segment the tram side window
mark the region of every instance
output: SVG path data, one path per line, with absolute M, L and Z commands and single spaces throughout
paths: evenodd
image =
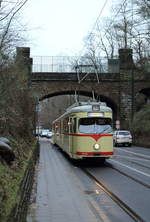
M 61 121 L 59 121 L 58 125 L 59 123 L 59 133 L 61 133 Z
M 62 120 L 60 120 L 60 135 L 62 132 L 62 128 L 63 124 Z
M 59 133 L 59 124 L 58 121 L 55 125 L 55 133 Z
M 62 133 L 64 133 L 64 120 L 62 120 L 62 126 L 61 124 L 62 129 Z
M 63 123 L 64 127 L 63 126 L 64 129 L 64 133 L 68 133 L 69 131 L 69 125 L 68 127 L 69 118 L 64 119 L 64 123 L 63 121 L 64 125 Z
M 54 124 L 52 124 L 52 131 L 54 131 Z
M 76 133 L 76 126 L 77 122 L 75 117 L 73 120 L 73 133 Z
M 76 133 L 76 118 L 72 118 L 71 120 L 71 124 L 70 131 L 72 133 Z

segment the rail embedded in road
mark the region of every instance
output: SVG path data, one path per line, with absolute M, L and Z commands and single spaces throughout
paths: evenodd
M 117 203 L 117 205 L 121 207 L 134 221 L 139 222 L 147 222 L 142 218 L 134 211 L 124 202 L 119 198 L 111 191 L 103 184 L 98 180 L 97 180 L 95 176 L 90 173 L 89 171 L 84 168 L 81 168 L 82 171 L 95 182 L 97 186 L 101 188 L 111 199 Z

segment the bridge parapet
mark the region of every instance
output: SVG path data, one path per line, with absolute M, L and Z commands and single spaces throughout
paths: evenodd
M 79 79 L 78 78 L 77 73 L 73 72 L 68 73 L 50 72 L 47 73 L 33 72 L 31 76 L 32 81 L 73 81 L 78 82 Z M 99 73 L 97 74 L 100 81 L 119 81 L 119 74 L 117 73 Z M 87 81 L 93 82 L 97 82 L 97 79 L 95 73 L 90 73 L 87 75 L 84 73 L 80 73 L 80 78 L 81 80 L 84 79 L 84 81 L 89 82 Z
M 63 73 L 70 73 L 76 72 L 76 67 L 82 65 L 82 70 L 79 71 L 84 73 L 91 72 L 89 73 L 95 72 L 95 66 L 89 59 L 87 62 L 87 58 L 83 57 L 69 56 L 35 56 L 34 55 L 33 60 L 32 72 L 36 73 L 40 72 L 41 73 L 53 73 L 51 72 L 58 73 L 56 72 Z M 108 72 L 108 62 L 106 58 L 102 57 L 97 59 L 98 60 L 96 67 L 98 72 Z

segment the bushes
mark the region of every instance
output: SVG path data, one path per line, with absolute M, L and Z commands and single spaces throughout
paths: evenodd
M 6 219 L 11 212 L 12 209 L 15 205 L 18 200 L 17 199 L 17 195 L 19 184 L 21 180 L 22 176 L 21 173 L 21 169 L 19 170 L 18 168 L 17 170 L 10 168 L 6 165 L 4 165 L 0 163 L 0 179 L 1 177 L 0 184 L 0 221 L 6 221 Z
M 1 21 L 0 40 L 0 137 L 4 137 L 9 138 L 11 142 L 10 146 L 12 147 L 16 157 L 16 159 L 11 165 L 7 165 L 2 155 L 0 155 L 0 221 L 6 222 L 7 221 L 13 221 L 13 216 L 11 219 L 7 220 L 11 212 L 19 201 L 20 197 L 18 192 L 22 181 L 23 180 L 25 171 L 29 164 L 29 160 L 32 156 L 33 150 L 35 147 L 35 140 L 32 134 L 34 126 L 35 118 L 35 106 L 31 91 L 28 85 L 28 81 L 29 75 L 27 68 L 24 67 L 20 70 L 17 65 L 14 53 L 14 49 L 19 42 L 21 43 L 23 39 L 20 34 L 21 32 L 17 30 L 15 16 L 24 5 L 27 1 L 22 1 L 18 0 L 15 6 L 11 3 L 2 4 L 0 8 Z
M 132 125 L 132 129 L 135 134 L 149 134 L 150 136 L 150 104 L 148 104 L 144 106 L 140 111 L 135 114 Z
M 150 147 L 150 136 L 149 138 L 150 132 L 150 104 L 146 104 L 141 110 L 134 115 L 134 117 L 132 125 L 132 131 L 134 136 L 134 140 L 136 144 L 147 147 Z
M 32 164 L 32 168 L 34 168 L 35 162 L 34 163 L 34 158 L 32 156 L 36 154 L 34 152 L 37 147 L 35 141 L 33 141 L 32 142 L 28 148 L 26 143 L 22 143 L 22 145 L 19 144 L 18 147 L 14 150 L 17 156 L 17 158 L 10 167 L 8 165 L 0 163 L 0 179 L 1 177 L 0 184 L 0 221 L 10 222 L 11 221 L 17 221 L 15 218 L 16 210 L 16 206 L 18 207 L 19 204 L 22 199 L 22 196 L 26 196 L 21 194 L 23 193 L 21 192 L 25 192 L 25 189 L 21 190 L 21 184 L 22 184 L 25 177 L 26 173 L 31 161 L 33 162 Z M 30 178 L 28 175 L 28 179 L 32 180 L 33 178 L 33 174 Z M 30 169 L 30 173 L 34 174 L 33 173 L 34 169 Z M 32 181 L 27 181 L 28 183 L 30 182 L 30 186 L 32 186 Z M 20 152 L 17 151 L 20 150 Z M 21 151 L 24 150 L 24 152 Z

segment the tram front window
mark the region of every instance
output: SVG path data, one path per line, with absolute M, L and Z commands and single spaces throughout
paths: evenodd
M 97 134 L 104 133 L 108 133 L 112 132 L 112 122 L 111 118 L 100 118 L 94 117 L 96 118 L 81 118 L 79 121 L 79 130 L 81 133 L 85 133 L 90 134 L 88 133 Z

